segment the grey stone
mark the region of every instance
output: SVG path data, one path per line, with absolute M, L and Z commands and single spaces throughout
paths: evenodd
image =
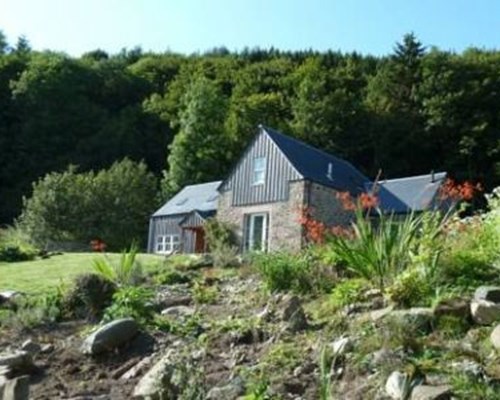
M 495 322 L 500 321 L 500 304 L 485 300 L 472 300 L 470 307 L 473 320 L 478 324 L 483 325 L 489 325 Z
M 8 380 L 4 383 L 3 388 L 3 400 L 29 400 L 29 376 L 25 375 L 14 379 Z
M 292 332 L 297 332 L 301 330 L 306 329 L 308 325 L 307 319 L 304 311 L 302 307 L 300 299 L 296 296 L 286 296 L 283 300 L 283 309 L 281 317 L 282 320 L 287 323 L 286 329 Z
M 439 302 L 434 308 L 434 313 L 435 317 L 450 316 L 461 318 L 465 320 L 469 319 L 471 315 L 470 308 L 470 304 L 468 300 L 462 298 L 456 297 L 457 298 L 444 299 Z
M 408 378 L 407 375 L 398 371 L 393 371 L 386 381 L 385 389 L 386 393 L 391 399 L 396 400 L 400 400 L 404 398 L 404 395 L 407 389 L 406 388 Z
M 414 329 L 427 332 L 431 330 L 434 319 L 434 314 L 431 308 L 420 308 L 413 308 L 402 310 L 395 310 L 390 313 L 389 316 L 394 319 L 402 323 L 405 323 L 409 325 Z
M 352 349 L 353 344 L 351 339 L 348 337 L 344 337 L 338 339 L 331 344 L 334 356 L 341 356 L 345 354 Z
M 138 332 L 138 325 L 132 318 L 126 318 L 113 321 L 101 327 L 86 338 L 81 347 L 81 351 L 85 354 L 93 355 L 113 350 L 120 347 L 130 341 Z
M 490 301 L 496 303 L 500 303 L 500 287 L 494 286 L 481 286 L 476 289 L 476 290 L 474 294 L 474 299 L 477 300 L 483 300 Z
M 140 361 L 136 364 L 130 368 L 120 376 L 120 379 L 125 380 L 127 380 L 132 379 L 136 377 L 145 369 L 147 365 L 151 363 L 151 357 L 145 357 Z
M 379 310 L 372 311 L 369 313 L 371 321 L 376 322 L 382 320 L 394 310 L 394 306 L 390 305 L 392 306 L 389 306 Z
M 493 329 L 493 330 L 490 336 L 490 340 L 493 346 L 496 350 L 500 352 L 500 324 Z
M 161 315 L 172 317 L 182 318 L 183 317 L 188 317 L 194 315 L 195 311 L 194 308 L 189 307 L 180 305 L 178 306 L 169 307 L 161 312 Z
M 47 354 L 52 352 L 53 350 L 54 352 L 54 345 L 50 343 L 49 343 L 41 346 L 41 348 L 40 352 L 43 354 Z
M 25 351 L 20 350 L 12 353 L 8 353 L 0 354 L 0 366 L 5 366 L 19 373 L 26 373 L 31 371 L 33 367 L 33 363 L 31 354 Z
M 150 400 L 157 400 L 175 398 L 178 394 L 178 388 L 171 382 L 175 372 L 175 366 L 172 360 L 172 351 L 170 350 L 157 362 L 153 366 L 140 380 L 136 385 L 133 392 L 133 396 L 141 399 Z
M 476 378 L 483 377 L 484 375 L 484 370 L 482 366 L 476 362 L 471 360 L 464 360 L 460 361 L 454 362 L 450 364 L 451 368 L 452 368 L 458 372 L 467 374 Z
M 215 387 L 210 390 L 207 395 L 206 400 L 236 400 L 245 393 L 245 388 L 241 379 L 235 378 L 232 382 L 227 385 L 219 387 Z
M 187 295 L 183 295 L 185 296 L 177 296 L 165 297 L 161 298 L 160 302 L 161 308 L 165 309 L 177 306 L 187 306 L 191 304 L 193 300 L 191 296 Z
M 28 339 L 21 345 L 21 349 L 28 352 L 29 353 L 34 355 L 40 352 L 41 350 L 41 346 L 37 343 L 30 339 Z
M 451 398 L 451 387 L 447 385 L 437 386 L 421 385 L 417 385 L 412 391 L 411 400 L 447 400 Z

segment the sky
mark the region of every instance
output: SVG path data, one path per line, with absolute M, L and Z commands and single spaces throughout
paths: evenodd
M 25 35 L 34 49 L 62 51 L 75 56 L 98 48 L 113 53 L 139 46 L 146 51 L 171 51 L 189 54 L 224 46 L 230 50 L 258 47 L 267 48 L 272 46 L 281 50 L 312 49 L 322 51 L 330 49 L 346 52 L 356 51 L 364 54 L 383 55 L 391 53 L 394 45 L 406 33 L 413 32 L 425 46 L 460 52 L 470 46 L 489 49 L 500 49 L 500 0 L 258 0 L 0 0 L 0 28 L 12 45 L 20 35 Z

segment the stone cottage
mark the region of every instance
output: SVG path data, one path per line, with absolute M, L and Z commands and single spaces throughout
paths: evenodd
M 304 233 L 299 218 L 302 210 L 308 209 L 313 218 L 329 226 L 346 225 L 351 221 L 352 213 L 344 209 L 335 195 L 339 192 L 347 192 L 356 197 L 372 188 L 374 183 L 348 162 L 267 127 L 260 126 L 259 131 L 232 170 L 223 181 L 187 186 L 151 216 L 148 246 L 150 252 L 163 253 L 182 252 L 189 253 L 205 251 L 203 224 L 206 218 L 216 215 L 218 219 L 233 227 L 242 252 L 253 251 L 273 251 L 283 249 L 296 250 L 301 248 L 305 242 Z M 436 200 L 439 188 L 446 177 L 446 173 L 439 173 L 379 182 L 377 189 L 381 206 L 385 211 L 402 214 L 432 207 Z

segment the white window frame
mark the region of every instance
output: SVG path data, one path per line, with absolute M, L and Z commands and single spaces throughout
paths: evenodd
M 170 234 L 168 235 L 158 235 L 156 239 L 155 252 L 161 254 L 170 254 L 180 249 L 180 234 Z
M 258 251 L 266 252 L 268 248 L 268 243 L 269 215 L 266 211 L 261 213 L 246 214 L 244 220 L 244 224 L 248 224 L 248 228 L 246 225 L 244 228 L 246 237 L 244 239 L 244 251 L 255 251 L 255 243 L 254 239 L 255 221 L 257 217 L 263 217 L 262 235 L 260 239 L 261 247 Z
M 266 173 L 267 158 L 265 157 L 257 157 L 253 159 L 252 180 L 252 185 L 262 185 L 265 183 Z

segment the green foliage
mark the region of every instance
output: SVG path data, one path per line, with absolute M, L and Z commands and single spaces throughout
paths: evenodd
M 123 251 L 118 262 L 114 262 L 109 258 L 104 255 L 100 258 L 96 258 L 93 262 L 93 267 L 95 272 L 118 286 L 125 286 L 134 285 L 140 282 L 143 278 L 143 272 L 141 264 L 136 259 L 138 248 L 134 242 L 130 247 L 128 251 Z
M 453 389 L 453 393 L 459 398 L 470 399 L 493 400 L 497 400 L 500 392 L 500 383 L 493 381 L 487 381 L 478 377 L 474 377 L 466 373 L 458 373 L 451 376 L 451 385 Z
M 391 285 L 387 288 L 386 292 L 389 299 L 398 306 L 405 308 L 408 308 L 414 306 L 424 306 L 428 305 L 432 299 L 433 291 L 432 283 L 428 279 L 422 272 L 415 268 L 411 268 L 402 272 L 396 277 Z
M 212 304 L 216 303 L 219 296 L 219 292 L 217 287 L 204 285 L 198 281 L 192 286 L 192 293 L 194 301 L 198 304 Z
M 354 238 L 345 238 L 339 235 L 331 237 L 329 244 L 349 270 L 361 277 L 370 281 L 383 291 L 393 276 L 405 270 L 410 264 L 411 260 L 410 253 L 413 247 L 421 217 L 410 214 L 401 221 L 397 221 L 395 215 L 386 215 L 381 212 L 375 225 L 359 206 L 356 211 L 356 219 L 353 224 Z
M 205 222 L 204 227 L 206 242 L 211 255 L 213 259 L 214 266 L 220 268 L 224 268 L 236 266 L 238 263 L 238 248 L 236 245 L 236 241 L 233 231 L 229 225 L 214 218 L 211 218 Z
M 315 291 L 322 291 L 331 289 L 332 283 L 329 276 L 321 273 L 321 269 L 316 267 L 313 259 L 306 253 L 295 254 L 284 252 L 277 252 L 275 253 L 257 253 L 252 255 L 251 261 L 264 280 L 267 287 L 271 292 L 278 291 L 293 291 L 299 293 L 307 293 Z
M 330 304 L 336 309 L 338 309 L 350 304 L 364 300 L 363 299 L 363 292 L 369 289 L 369 284 L 366 280 L 362 279 L 348 279 L 338 283 L 333 289 L 329 299 Z
M 188 274 L 175 271 L 166 271 L 160 273 L 156 275 L 154 279 L 157 284 L 164 285 L 182 284 L 191 282 L 191 278 Z
M 335 358 L 331 354 L 331 353 L 325 345 L 322 349 L 320 353 L 320 358 L 319 363 L 320 371 L 319 400 L 334 400 L 333 393 L 332 374 L 332 370 L 335 365 Z
M 148 218 L 155 205 L 156 180 L 148 171 L 144 163 L 136 163 L 126 159 L 112 165 L 110 169 L 94 173 L 77 173 L 75 167 L 69 167 L 64 173 L 51 173 L 33 184 L 33 195 L 24 201 L 24 209 L 20 219 L 20 225 L 34 241 L 42 247 L 53 242 L 79 242 L 85 245 L 95 238 L 101 238 L 111 249 L 122 248 L 127 245 L 131 239 L 144 240 Z
M 140 324 L 147 327 L 154 319 L 153 295 L 152 291 L 143 287 L 135 287 L 129 286 L 125 287 L 119 288 L 113 296 L 112 304 L 105 310 L 103 322 L 108 322 L 116 319 L 129 317 L 134 319 Z
M 82 274 L 75 278 L 73 286 L 66 294 L 63 301 L 63 307 L 65 315 L 72 318 L 85 318 L 94 320 L 100 318 L 105 308 L 111 304 L 112 298 L 116 290 L 115 284 L 101 275 L 95 274 Z
M 10 226 L 0 231 L 0 261 L 12 262 L 33 260 L 39 252 L 37 248 L 32 244 L 30 239 L 26 233 L 21 230 L 19 226 L 15 225 L 14 226 Z

